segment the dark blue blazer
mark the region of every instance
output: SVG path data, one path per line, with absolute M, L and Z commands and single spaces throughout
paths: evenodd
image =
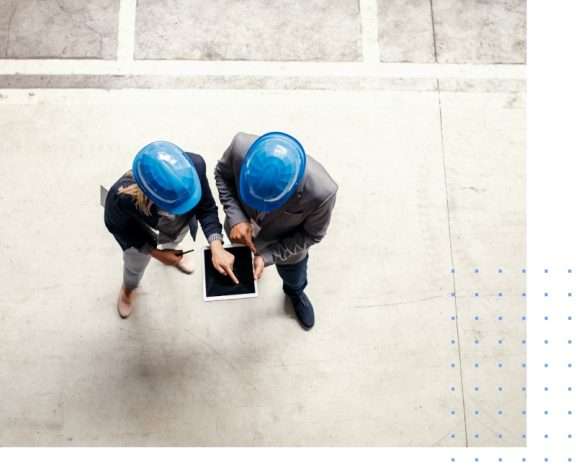
M 146 245 L 156 248 L 157 244 L 157 236 L 151 228 L 158 229 L 159 216 L 157 207 L 152 204 L 150 217 L 142 213 L 136 208 L 133 198 L 128 195 L 118 193 L 118 188 L 128 186 L 135 182 L 132 177 L 125 174 L 110 188 L 106 199 L 104 217 L 106 227 L 113 235 L 123 250 L 133 247 L 141 251 Z M 184 215 L 188 222 L 192 236 L 195 240 L 199 221 L 207 240 L 212 234 L 222 234 L 222 228 L 218 216 L 218 210 L 211 192 L 206 176 L 206 164 L 200 155 L 189 153 L 185 154 L 197 171 L 201 185 L 202 197 L 199 203 L 190 211 Z

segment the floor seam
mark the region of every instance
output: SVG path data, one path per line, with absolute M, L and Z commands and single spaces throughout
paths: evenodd
M 433 4 L 433 0 L 430 0 L 429 5 L 430 3 L 430 11 L 431 19 L 432 33 L 433 45 L 434 59 L 435 63 L 438 63 L 437 45 L 436 41 L 436 37 L 435 22 Z
M 456 336 L 458 351 L 460 383 L 462 402 L 465 439 L 465 447 L 469 446 L 468 438 L 467 415 L 464 386 L 462 354 L 457 300 L 456 293 L 456 276 L 455 272 L 453 248 L 452 233 L 450 211 L 448 182 L 446 162 L 446 157 L 444 137 L 443 119 L 441 95 L 439 80 L 437 80 L 438 107 L 439 111 L 440 132 L 442 161 L 444 175 L 444 179 L 446 198 L 446 204 L 450 261 L 451 267 L 452 287 L 454 306 L 454 314 L 456 326 Z
M 313 77 L 357 77 L 404 78 L 483 80 L 526 80 L 526 66 L 522 64 L 474 64 L 422 63 L 314 62 L 225 61 L 149 60 L 134 60 L 125 62 L 113 60 L 85 59 L 0 59 L 0 75 L 134 75 L 177 76 L 210 76 L 219 75 L 242 76 L 256 76 L 261 75 L 278 77 L 282 76 Z

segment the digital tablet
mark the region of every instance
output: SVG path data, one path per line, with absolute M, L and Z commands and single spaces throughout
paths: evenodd
M 209 247 L 205 247 L 202 254 L 203 270 L 204 292 L 204 300 L 208 301 L 227 300 L 257 297 L 257 283 L 253 276 L 253 256 L 251 251 L 248 247 L 241 245 L 231 245 L 224 248 L 235 256 L 233 271 L 240 282 L 237 286 L 230 277 L 221 274 L 213 267 L 211 251 Z

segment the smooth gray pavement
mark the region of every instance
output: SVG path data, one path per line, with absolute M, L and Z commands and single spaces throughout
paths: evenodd
M 65 58 L 112 59 L 116 56 L 118 21 L 117 17 L 119 0 L 45 0 L 41 1 L 27 0 L 0 0 L 0 58 Z
M 139 0 L 136 5 L 135 47 L 134 58 L 141 59 L 255 60 L 278 61 L 362 61 L 362 29 L 359 0 L 248 0 L 244 1 L 218 0 L 207 2 L 199 0 Z M 524 63 L 526 54 L 526 9 L 525 0 L 509 0 L 489 2 L 478 0 L 378 0 L 378 38 L 381 62 L 456 63 Z M 0 0 L 0 58 L 92 58 L 113 59 L 115 55 L 119 0 L 43 0 Z
M 137 13 L 136 58 L 143 59 L 257 60 L 282 61 L 312 60 L 317 61 L 353 61 L 361 58 L 359 7 L 357 1 L 337 0 L 272 0 L 249 0 L 233 2 L 226 0 L 215 0 L 208 2 L 201 0 L 175 1 L 140 0 Z

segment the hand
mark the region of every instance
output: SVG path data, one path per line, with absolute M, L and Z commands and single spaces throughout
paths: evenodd
M 156 258 L 159 261 L 166 265 L 173 266 L 177 265 L 182 259 L 182 251 L 180 250 L 167 249 L 161 250 L 157 249 L 153 249 L 150 253 L 152 257 Z
M 259 255 L 258 255 L 254 257 L 253 264 L 253 275 L 255 280 L 259 280 L 261 277 L 263 273 L 265 266 L 263 257 Z
M 220 241 L 215 241 L 211 243 L 212 263 L 215 269 L 220 273 L 225 276 L 229 276 L 233 280 L 235 284 L 239 284 L 239 281 L 235 275 L 233 271 L 234 259 L 236 258 L 232 254 L 224 249 Z
M 254 244 L 253 239 L 252 225 L 247 222 L 243 222 L 237 224 L 233 226 L 230 232 L 230 238 L 232 242 L 240 243 L 249 247 L 252 252 L 256 254 L 256 248 Z

